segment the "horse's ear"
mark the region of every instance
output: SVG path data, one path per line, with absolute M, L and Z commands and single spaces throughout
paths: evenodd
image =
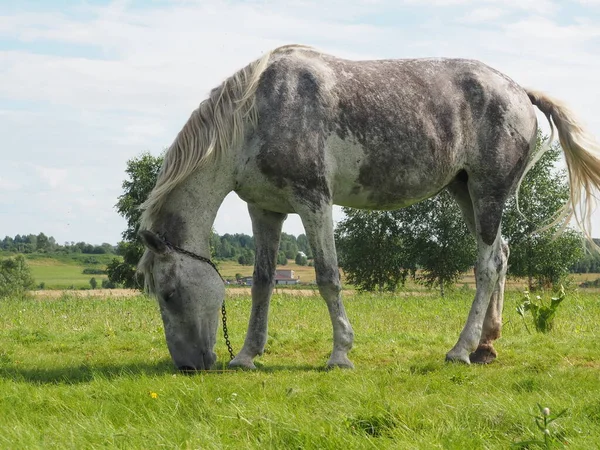
M 153 252 L 157 254 L 163 254 L 167 252 L 167 247 L 162 239 L 158 235 L 153 232 L 149 230 L 143 230 L 139 232 L 140 238 L 146 247 Z

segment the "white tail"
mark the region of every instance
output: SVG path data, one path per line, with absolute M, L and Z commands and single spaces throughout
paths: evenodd
M 564 152 L 568 170 L 570 190 L 570 198 L 552 223 L 563 222 L 563 230 L 573 217 L 584 235 L 598 251 L 600 248 L 593 243 L 591 233 L 591 217 L 596 205 L 596 198 L 594 194 L 600 190 L 600 145 L 578 122 L 573 112 L 562 103 L 539 91 L 526 90 L 529 98 L 548 118 L 552 132 L 550 142 L 554 135 L 554 124 L 558 133 L 559 141 Z M 543 151 L 532 161 L 536 161 Z

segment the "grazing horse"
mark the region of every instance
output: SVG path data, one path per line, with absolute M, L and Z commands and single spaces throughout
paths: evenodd
M 214 347 L 225 290 L 223 280 L 210 264 L 209 239 L 216 214 L 225 196 L 233 190 L 248 204 L 256 247 L 251 314 L 243 348 L 229 364 L 234 367 L 254 368 L 253 357 L 262 354 L 267 338 L 267 323 L 281 230 L 288 213 L 300 215 L 313 253 L 318 288 L 327 305 L 333 328 L 333 350 L 327 366 L 353 367 L 347 355 L 352 346 L 354 334 L 344 308 L 334 237 L 332 204 L 377 210 L 402 208 L 448 189 L 456 200 L 477 243 L 476 292 L 466 323 L 455 346 L 445 355 L 448 361 L 489 363 L 497 356 L 492 342 L 500 336 L 503 295 L 509 252 L 501 237 L 501 220 L 505 202 L 515 191 L 534 159 L 537 127 L 535 104 L 557 128 L 569 171 L 571 197 L 563 212 L 563 218 L 573 213 L 589 237 L 591 197 L 600 184 L 600 146 L 580 127 L 567 107 L 540 92 L 526 90 L 501 73 L 477 61 L 443 58 L 355 61 L 341 59 L 304 46 L 292 45 L 274 49 L 223 81 L 191 115 L 167 152 L 155 186 L 143 207 L 140 236 L 147 247 L 139 265 L 148 290 L 158 298 L 169 350 L 175 365 L 182 370 L 208 370 L 215 361 Z

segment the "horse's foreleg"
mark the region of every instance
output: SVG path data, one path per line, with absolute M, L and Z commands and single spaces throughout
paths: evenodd
M 332 212 L 331 205 L 325 205 L 317 212 L 307 210 L 300 214 L 313 252 L 316 275 L 316 279 L 320 293 L 326 302 L 333 327 L 333 351 L 327 363 L 328 367 L 354 368 L 352 362 L 348 359 L 347 354 L 352 347 L 354 335 L 351 325 L 347 317 L 341 296 L 341 284 L 334 239 Z
M 502 264 L 496 286 L 491 298 L 485 317 L 480 341 L 476 350 L 469 356 L 471 363 L 476 363 L 485 364 L 493 362 L 497 355 L 497 353 L 493 346 L 493 341 L 500 338 L 502 325 L 502 317 L 504 294 L 507 266 L 509 255 L 509 248 L 507 244 L 503 242 L 502 247 Z
M 250 204 L 248 207 L 252 221 L 253 232 L 255 244 L 255 263 L 252 288 L 252 306 L 247 333 L 243 347 L 229 365 L 235 367 L 254 369 L 253 357 L 263 353 L 268 334 L 268 317 L 270 298 L 273 290 L 276 265 L 282 225 L 287 215 L 264 210 Z
M 476 294 L 466 323 L 455 346 L 446 354 L 446 360 L 463 362 L 469 364 L 470 360 L 469 355 L 477 349 L 482 338 L 489 339 L 482 334 L 485 321 L 487 326 L 486 332 L 490 332 L 489 340 L 494 339 L 491 333 L 493 329 L 498 310 L 499 303 L 501 312 L 501 297 L 497 296 L 494 303 L 490 301 L 493 293 L 504 286 L 504 281 L 499 283 L 500 275 L 506 271 L 506 259 L 501 247 L 502 243 L 499 230 L 497 236 L 492 245 L 488 245 L 478 238 L 478 257 L 476 265 Z

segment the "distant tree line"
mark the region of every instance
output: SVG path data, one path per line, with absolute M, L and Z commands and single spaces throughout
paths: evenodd
M 576 273 L 600 273 L 600 255 L 590 249 L 590 245 L 586 243 L 587 247 L 587 251 L 585 253 L 571 268 L 571 272 Z M 596 245 L 600 246 L 600 239 L 593 239 Z
M 72 253 L 95 254 L 112 254 L 116 252 L 116 247 L 110 244 L 106 243 L 99 245 L 95 245 L 84 242 L 66 242 L 62 245 L 57 243 L 54 237 L 45 235 L 41 231 L 38 235 L 32 234 L 18 234 L 14 237 L 6 236 L 0 243 L 0 250 L 8 252 L 21 253 Z
M 214 258 L 220 260 L 233 260 L 243 265 L 254 265 L 255 246 L 253 237 L 245 234 L 225 234 L 221 236 L 213 232 L 211 243 Z M 286 265 L 288 260 L 297 260 L 303 265 L 307 265 L 307 259 L 312 259 L 312 253 L 306 235 L 302 234 L 297 237 L 286 233 L 282 233 L 280 243 L 277 263 L 280 265 Z M 304 253 L 305 257 L 297 258 L 300 252 Z

